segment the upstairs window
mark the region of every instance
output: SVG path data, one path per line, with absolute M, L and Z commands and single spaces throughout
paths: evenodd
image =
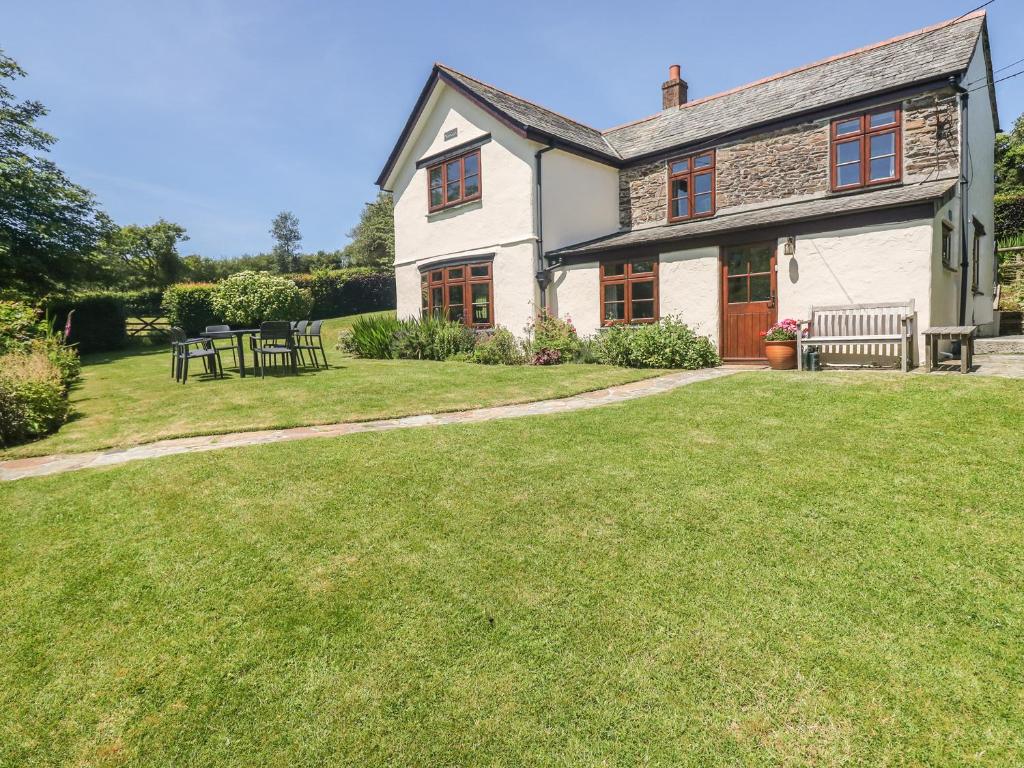
M 474 328 L 487 328 L 493 326 L 493 290 L 491 261 L 425 269 L 421 275 L 421 311 L 424 316 L 431 315 L 441 316 Z
M 954 233 L 954 229 L 953 225 L 943 219 L 941 224 L 942 228 L 941 237 L 941 257 L 943 266 L 949 269 L 956 269 L 953 262 L 954 252 L 953 237 Z
M 715 213 L 715 154 L 714 151 L 692 156 L 670 160 L 668 164 L 668 197 L 669 201 L 668 218 L 670 222 L 684 221 L 695 217 L 710 216 Z
M 891 107 L 835 120 L 831 123 L 832 145 L 831 171 L 833 192 L 897 181 L 901 175 L 901 152 L 900 108 Z
M 981 247 L 982 239 L 985 233 L 985 228 L 976 217 L 972 217 L 973 231 L 972 248 L 971 269 L 971 282 L 972 292 L 976 294 L 983 293 L 980 289 L 980 275 Z
M 601 322 L 606 325 L 655 322 L 658 318 L 658 262 L 656 258 L 641 258 L 624 261 L 610 261 L 600 264 Z
M 480 153 L 478 149 L 447 160 L 428 168 L 428 205 L 431 212 L 481 198 L 481 174 Z

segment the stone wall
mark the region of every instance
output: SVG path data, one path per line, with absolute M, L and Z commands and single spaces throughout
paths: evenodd
M 719 210 L 736 206 L 758 204 L 794 197 L 824 195 L 830 191 L 830 150 L 829 139 L 830 117 L 765 133 L 716 148 L 716 206 Z M 903 179 L 955 175 L 958 155 L 957 110 L 948 88 L 903 102 Z M 622 169 L 619 176 L 620 225 L 627 228 L 667 222 L 667 157 Z

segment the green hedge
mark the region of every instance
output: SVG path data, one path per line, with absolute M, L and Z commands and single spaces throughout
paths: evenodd
M 126 310 L 129 316 L 138 317 L 154 317 L 162 314 L 162 305 L 163 290 L 153 288 L 122 292 Z
M 215 285 L 211 283 L 181 283 L 170 286 L 164 293 L 162 302 L 163 310 L 172 326 L 183 328 L 187 334 L 194 335 L 203 331 L 207 325 L 223 324 L 223 320 L 218 316 L 213 307 L 213 296 Z
M 353 267 L 337 270 L 328 270 L 307 274 L 289 275 L 299 287 L 309 291 L 313 299 L 311 317 L 317 319 L 392 309 L 396 308 L 396 292 L 394 275 L 386 272 L 377 272 L 367 267 Z
M 1000 239 L 1024 234 L 1024 194 L 1004 194 L 995 196 L 995 220 L 996 238 Z
M 94 292 L 53 300 L 47 304 L 46 309 L 56 330 L 62 330 L 69 312 L 74 310 L 68 343 L 76 346 L 80 352 L 106 351 L 123 347 L 127 340 L 126 321 L 128 314 L 125 296 L 118 292 Z

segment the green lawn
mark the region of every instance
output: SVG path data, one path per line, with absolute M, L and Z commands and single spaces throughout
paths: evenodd
M 71 395 L 74 411 L 71 421 L 50 437 L 0 452 L 0 459 L 121 447 L 172 437 L 372 419 L 456 410 L 565 396 L 647 377 L 661 373 L 591 365 L 505 367 L 448 362 L 355 359 L 333 349 L 340 330 L 355 318 L 329 320 L 323 328 L 331 369 L 244 379 L 229 369 L 225 380 L 191 378 L 183 387 L 170 377 L 169 352 L 163 347 L 134 348 L 114 354 L 86 356 L 82 379 Z M 231 366 L 231 355 L 225 355 L 225 366 Z
M 858 374 L 742 374 L 619 405 L 555 416 L 315 440 L 154 460 L 0 485 L 0 765 L 320 766 L 324 765 L 1015 766 L 1024 756 L 1024 382 L 995 379 Z

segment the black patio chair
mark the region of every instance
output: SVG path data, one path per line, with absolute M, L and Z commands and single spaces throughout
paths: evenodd
M 299 321 L 291 321 L 291 327 L 296 350 L 300 364 L 307 366 L 305 353 L 306 347 L 303 346 L 303 338 L 305 335 L 306 329 L 309 324 L 309 320 L 303 320 Z M 313 363 L 314 367 L 319 367 L 314 356 Z
M 211 346 L 217 348 L 219 352 L 227 351 L 231 352 L 234 367 L 238 367 L 236 347 L 234 336 L 229 336 L 224 339 L 227 343 L 225 346 L 218 346 L 217 339 L 211 339 Z M 231 329 L 229 325 L 209 325 L 205 327 L 205 333 L 229 333 Z
M 215 376 L 224 377 L 223 367 L 218 350 L 213 346 L 209 339 L 201 338 L 189 338 L 181 328 L 171 327 L 170 336 L 175 363 L 175 379 L 183 384 L 187 382 L 189 371 L 189 362 L 193 359 L 203 359 L 206 373 L 211 373 Z
M 323 364 L 325 368 L 329 368 L 323 343 L 321 330 L 324 320 L 317 320 L 311 322 L 306 326 L 302 335 L 297 338 L 296 348 L 300 350 L 305 350 L 309 351 L 316 367 L 320 367 L 317 358 L 317 352 L 318 350 L 323 360 Z
M 254 360 L 259 370 L 261 377 L 265 379 L 266 363 L 269 356 L 275 365 L 280 358 L 287 357 L 290 361 L 290 366 L 293 373 L 297 373 L 296 351 L 290 321 L 268 321 L 261 324 L 258 336 L 253 337 L 251 342 Z

